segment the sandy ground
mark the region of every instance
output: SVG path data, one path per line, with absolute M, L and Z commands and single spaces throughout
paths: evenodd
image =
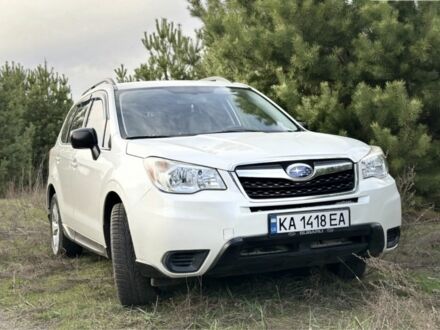
M 15 320 L 10 318 L 7 313 L 1 310 L 0 311 L 0 330 L 15 330 L 36 329 L 42 329 L 31 325 L 31 324 L 25 321 L 21 322 L 16 319 Z
M 10 321 L 3 311 L 0 310 L 0 329 L 15 329 L 18 327 L 14 324 L 15 323 Z

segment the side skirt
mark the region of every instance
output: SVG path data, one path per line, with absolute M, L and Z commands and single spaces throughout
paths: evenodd
M 107 249 L 103 246 L 91 240 L 68 227 L 63 224 L 63 227 L 65 235 L 71 240 L 89 250 L 92 252 L 105 257 L 107 258 L 109 257 L 107 251 Z

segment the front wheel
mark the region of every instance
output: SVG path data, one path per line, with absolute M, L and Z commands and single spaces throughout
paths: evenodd
M 111 252 L 113 264 L 114 277 L 117 290 L 118 297 L 122 305 L 127 306 L 145 305 L 155 301 L 157 295 L 155 289 L 151 286 L 149 278 L 142 276 L 135 264 L 136 259 L 125 210 L 122 203 L 118 203 L 113 206 L 111 214 L 111 225 L 110 229 L 111 241 Z
M 50 212 L 51 238 L 51 247 L 54 255 L 58 256 L 63 255 L 70 257 L 75 257 L 79 256 L 82 252 L 82 247 L 77 244 L 66 237 L 63 231 L 63 226 L 58 203 L 56 193 L 51 200 L 50 208 Z

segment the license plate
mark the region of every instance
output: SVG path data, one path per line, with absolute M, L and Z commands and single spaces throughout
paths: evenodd
M 350 226 L 350 211 L 347 207 L 343 209 L 321 210 L 316 211 L 274 214 L 269 214 L 269 230 L 272 235 L 276 234 L 297 233 L 303 234 L 304 233 L 319 231 L 327 231 L 331 229 L 342 228 Z

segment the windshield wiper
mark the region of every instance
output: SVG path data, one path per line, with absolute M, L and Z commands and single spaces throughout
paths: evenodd
M 209 134 L 214 134 L 227 133 L 244 132 L 261 132 L 260 130 L 244 129 L 226 129 L 228 130 L 224 130 L 208 132 L 199 133 L 198 135 Z
M 214 131 L 212 132 L 200 133 L 197 135 L 209 134 L 213 134 L 230 133 L 249 132 L 271 133 L 290 132 L 295 132 L 292 130 L 266 130 L 268 131 L 262 130 L 244 129 L 227 129 L 229 130 Z
M 125 138 L 131 140 L 138 139 L 142 139 L 159 138 L 165 138 L 174 137 L 176 136 L 168 135 L 148 135 L 144 136 L 130 136 Z M 182 136 L 184 136 L 183 134 Z
M 139 135 L 135 136 L 127 136 L 126 139 L 129 140 L 147 139 L 157 138 L 172 137 L 169 135 Z
M 137 136 L 129 136 L 125 138 L 129 140 L 139 139 L 143 139 L 160 138 L 168 138 L 177 137 L 181 137 L 194 136 L 199 134 L 197 133 L 188 133 L 190 134 L 165 135 L 149 135 L 141 136 L 143 135 Z
M 289 130 L 270 130 L 266 131 L 262 130 L 244 129 L 241 129 L 237 128 L 238 129 L 230 129 L 210 132 L 206 132 L 190 134 L 174 135 L 156 135 L 134 136 L 130 136 L 125 138 L 131 140 L 138 139 L 142 139 L 161 138 L 182 137 L 188 136 L 203 135 L 213 134 L 230 133 L 250 132 L 271 133 L 291 132 L 295 132 L 297 131 Z

